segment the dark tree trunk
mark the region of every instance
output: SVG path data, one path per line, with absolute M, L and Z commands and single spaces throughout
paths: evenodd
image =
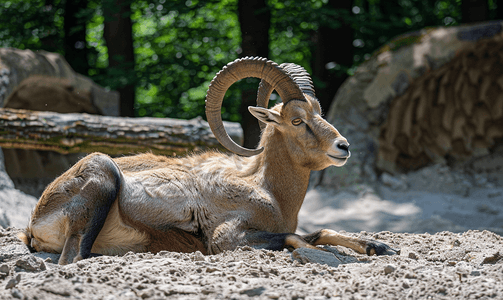
M 266 4 L 265 0 L 238 0 L 238 16 L 241 28 L 242 42 L 241 46 L 242 50 L 241 57 L 252 56 L 269 57 L 269 34 L 271 14 L 269 9 Z M 249 148 L 255 148 L 258 144 L 260 136 L 260 128 L 257 119 L 252 116 L 248 111 L 248 106 L 256 106 L 256 100 L 257 90 L 244 85 L 242 92 L 242 100 L 240 110 L 242 116 L 242 120 L 241 124 L 243 129 L 244 138 L 244 142 L 243 146 Z
M 485 21 L 489 19 L 489 13 L 488 0 L 463 0 L 461 3 L 461 7 L 462 23 L 466 23 L 479 22 Z
M 317 32 L 315 32 L 313 37 L 314 43 L 314 47 L 312 63 L 313 74 L 312 74 L 315 85 L 316 93 L 322 107 L 323 111 L 327 112 L 337 90 L 348 76 L 344 73 L 331 69 L 335 64 L 343 66 L 343 69 L 349 67 L 353 64 L 353 41 L 354 33 L 350 25 L 339 19 L 338 21 L 342 23 L 342 26 L 338 28 L 332 28 L 327 24 L 321 24 Z M 327 9 L 343 9 L 351 11 L 353 4 L 353 0 L 330 0 L 327 4 Z
M 89 68 L 88 57 L 88 51 L 86 43 L 86 25 L 91 16 L 84 11 L 88 5 L 88 0 L 66 0 L 65 4 L 64 21 L 64 38 L 65 58 L 71 66 L 76 72 L 87 76 Z
M 131 81 L 132 74 L 134 74 L 134 67 L 135 61 L 134 57 L 133 42 L 130 0 L 103 0 L 103 7 L 105 19 L 104 26 L 104 38 L 108 48 L 109 64 L 109 68 L 114 68 L 120 72 L 113 72 L 116 74 L 121 72 L 128 83 L 123 86 L 116 89 L 120 94 L 120 112 L 121 116 L 134 116 L 135 86 Z

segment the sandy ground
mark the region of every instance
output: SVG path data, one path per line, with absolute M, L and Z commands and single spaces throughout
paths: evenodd
M 276 252 L 253 249 L 247 247 L 213 256 L 204 256 L 199 253 L 185 254 L 165 252 L 157 254 L 127 254 L 121 257 L 101 257 L 88 259 L 68 266 L 57 266 L 58 255 L 43 253 L 31 254 L 15 235 L 23 225 L 0 230 L 0 299 L 200 299 L 246 299 L 250 298 L 271 299 L 350 299 L 373 298 L 396 299 L 424 299 L 503 298 L 503 188 L 489 175 L 459 173 L 444 166 L 433 166 L 401 177 L 381 176 L 375 184 L 354 186 L 339 190 L 315 188 L 309 191 L 299 217 L 299 233 L 310 232 L 319 228 L 329 228 L 382 241 L 401 250 L 401 255 L 378 257 L 361 255 L 343 247 L 324 247 L 327 252 L 302 249 L 291 252 Z M 6 216 L 12 217 L 10 223 L 23 224 L 26 210 L 14 202 L 14 208 L 4 208 Z
M 166 298 L 187 299 L 247 299 L 251 297 L 263 299 L 355 299 L 366 298 L 399 299 L 410 298 L 455 299 L 488 298 L 501 299 L 503 295 L 503 237 L 488 231 L 468 231 L 461 234 L 443 232 L 432 235 L 382 232 L 373 234 L 360 234 L 402 247 L 401 255 L 382 257 L 360 255 L 344 248 L 331 248 L 335 254 L 316 251 L 326 256 L 318 257 L 310 251 L 278 252 L 252 249 L 247 247 L 213 256 L 204 256 L 199 253 L 184 254 L 168 252 L 156 254 L 127 254 L 122 257 L 102 257 L 89 259 L 66 266 L 55 265 L 58 256 L 41 253 L 31 254 L 14 238 L 15 230 L 1 230 L 0 234 L 1 258 L 0 271 L 1 280 L 0 299 L 162 299 Z M 313 257 L 321 263 L 311 263 Z

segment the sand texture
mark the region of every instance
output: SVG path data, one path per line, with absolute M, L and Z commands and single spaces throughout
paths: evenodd
M 400 255 L 379 257 L 361 255 L 342 247 L 326 247 L 331 252 L 319 252 L 315 250 L 299 249 L 291 253 L 287 251 L 276 252 L 246 247 L 212 256 L 204 256 L 198 252 L 189 254 L 166 252 L 137 254 L 129 253 L 121 257 L 96 257 L 65 266 L 56 265 L 58 255 L 43 253 L 32 254 L 15 236 L 16 228 L 0 230 L 0 299 L 196 299 L 328 299 L 354 299 L 369 298 L 392 299 L 418 298 L 447 299 L 503 299 L 503 238 L 493 232 L 472 230 L 462 233 L 440 232 L 433 235 L 383 232 L 371 234 L 363 232 L 357 234 L 383 241 L 402 250 Z

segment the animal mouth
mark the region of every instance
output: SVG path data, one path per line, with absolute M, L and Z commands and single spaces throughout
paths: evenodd
M 340 161 L 347 160 L 350 156 L 351 155 L 341 156 L 336 156 L 329 154 L 325 154 L 332 159 L 337 160 L 335 161 Z

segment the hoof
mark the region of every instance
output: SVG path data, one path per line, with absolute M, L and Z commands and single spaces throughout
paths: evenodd
M 383 243 L 378 242 L 374 241 L 371 241 L 367 243 L 366 251 L 367 255 L 371 256 L 375 254 L 376 255 L 380 256 L 381 255 L 399 255 L 400 253 L 400 249 L 394 249 Z

